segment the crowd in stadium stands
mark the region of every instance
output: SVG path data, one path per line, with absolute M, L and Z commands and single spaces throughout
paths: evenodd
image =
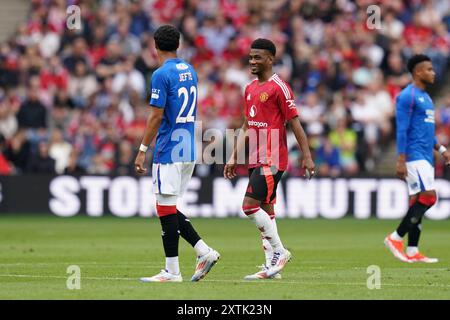
M 133 174 L 134 157 L 146 124 L 149 83 L 152 73 L 158 66 L 152 33 L 159 25 L 169 23 L 179 27 L 183 36 L 179 55 L 193 64 L 199 75 L 198 118 L 203 121 L 203 130 L 210 128 L 239 128 L 242 122 L 243 88 L 252 78 L 248 66 L 249 44 L 258 37 L 270 37 L 277 45 L 276 72 L 293 87 L 301 120 L 308 135 L 320 175 L 337 177 L 371 173 L 387 148 L 395 142 L 395 97 L 410 80 L 404 64 L 412 54 L 422 52 L 431 57 L 439 84 L 443 79 L 450 62 L 450 2 L 446 0 L 354 0 L 263 0 L 99 0 L 32 0 L 28 19 L 9 40 L 0 45 L 0 174 L 11 175 L 26 173 L 87 174 Z M 437 134 L 443 144 L 450 144 L 450 94 L 437 103 Z M 301 155 L 290 132 L 288 138 L 290 157 L 289 175 L 301 176 Z M 67 5 L 76 4 L 81 8 L 81 29 L 70 30 L 66 25 Z M 381 29 L 369 29 L 367 7 L 377 3 L 381 8 Z M 220 174 L 219 166 L 197 166 L 197 175 Z M 440 163 L 437 167 L 437 176 L 443 176 L 445 170 Z

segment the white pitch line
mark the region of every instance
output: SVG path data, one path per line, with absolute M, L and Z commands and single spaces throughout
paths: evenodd
M 314 282 L 292 281 L 285 281 L 273 280 L 261 281 L 255 280 L 257 281 L 245 280 L 202 280 L 208 282 L 230 282 L 247 283 L 264 284 L 268 283 L 279 284 L 279 283 L 286 284 L 312 285 L 334 285 L 338 286 L 342 285 L 351 286 L 356 286 L 367 287 L 366 282 L 356 283 L 349 283 L 341 282 L 337 283 L 329 282 L 319 282 L 321 281 Z M 450 285 L 442 284 L 410 284 L 382 283 L 381 286 L 404 287 L 441 287 L 445 288 L 450 287 Z
M 98 266 L 98 267 L 102 266 L 106 267 L 110 266 L 123 267 L 139 267 L 160 268 L 162 264 L 156 265 L 152 265 L 144 263 L 117 264 L 111 263 L 87 263 L 71 262 L 67 262 L 65 263 L 10 263 L 6 263 L 0 264 L 0 267 L 26 266 L 33 267 L 40 267 L 38 266 L 44 267 L 60 265 L 66 266 L 73 265 L 77 265 L 82 267 L 85 266 L 90 266 L 94 267 Z
M 435 271 L 450 271 L 450 267 L 446 268 L 429 268 L 423 267 L 425 268 L 419 267 L 416 268 L 412 267 L 380 267 L 381 270 L 413 270 L 418 271 L 416 270 Z M 353 269 L 366 269 L 366 267 L 353 267 Z
M 273 280 L 261 281 L 238 280 L 220 279 L 214 279 L 210 280 L 206 279 L 201 282 L 233 283 L 260 284 L 284 284 L 313 285 L 319 286 L 324 285 L 337 285 L 356 286 L 367 287 L 365 282 L 360 283 L 344 282 L 321 282 L 319 281 L 313 282 Z M 55 279 L 68 279 L 64 276 L 46 275 L 37 275 L 15 274 L 0 274 L 0 277 L 21 278 L 32 278 Z M 382 283 L 382 286 L 399 287 L 439 287 L 446 288 L 450 287 L 450 284 L 409 284 L 387 283 Z M 139 282 L 139 278 L 123 277 L 87 277 L 85 276 L 80 279 L 95 280 L 109 280 L 128 281 L 132 281 Z
M 55 262 L 24 262 L 4 263 L 0 263 L 0 265 L 19 265 L 38 264 L 46 265 L 63 264 L 88 264 L 97 265 L 97 264 L 101 265 L 105 264 L 109 264 L 113 265 L 115 263 L 108 263 L 92 261 L 88 261 L 86 262 L 73 260 L 75 261 Z M 146 264 L 146 262 L 130 262 L 126 264 Z
M 105 265 L 109 264 L 116 265 L 112 263 L 107 263 L 92 261 L 82 262 L 84 261 L 69 261 L 65 262 L 28 262 L 6 263 L 0 263 L 0 266 L 5 265 L 5 266 L 10 265 L 22 265 L 33 264 L 33 265 L 37 264 L 47 265 L 66 264 L 70 264 L 101 265 Z M 321 263 L 325 265 L 328 264 L 332 264 L 353 263 L 360 263 L 362 260 L 344 260 L 340 261 L 332 260 L 299 260 L 299 263 L 304 264 L 317 264 Z M 136 261 L 132 262 L 128 262 L 127 264 L 146 265 L 148 262 L 141 262 Z
M 68 278 L 64 276 L 46 275 L 34 275 L 14 274 L 0 274 L 0 277 L 10 277 L 15 278 L 13 277 L 20 278 L 46 278 L 51 279 L 49 278 L 58 279 L 66 279 Z M 131 278 L 111 277 L 81 277 L 81 279 L 94 280 L 119 280 L 132 281 L 136 281 L 139 279 L 137 278 Z
M 107 267 L 111 266 L 116 267 L 137 267 L 135 266 L 150 268 L 158 268 L 162 266 L 160 264 L 156 265 L 151 265 L 144 262 L 132 262 L 124 264 L 105 263 L 95 262 L 51 262 L 43 263 L 24 262 L 20 263 L 0 263 L 0 267 L 24 266 L 37 267 L 41 266 L 43 267 L 57 265 L 70 266 L 68 265 L 88 266 L 92 266 Z M 448 268 L 428 268 L 416 267 L 418 268 L 410 267 L 382 267 L 381 270 L 400 270 L 423 271 L 450 271 L 450 267 Z M 316 267 L 300 265 L 298 269 L 300 271 L 304 270 L 317 269 L 322 269 L 327 270 L 330 269 L 326 266 L 314 266 Z M 363 266 L 361 267 L 351 267 L 347 268 L 343 266 L 342 268 L 330 270 L 330 272 L 335 270 L 338 271 L 364 270 L 368 267 Z M 231 266 L 226 266 L 229 268 Z

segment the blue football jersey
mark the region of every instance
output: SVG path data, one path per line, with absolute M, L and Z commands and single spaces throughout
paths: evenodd
M 166 60 L 164 64 L 153 73 L 151 81 L 151 98 L 149 104 L 159 108 L 164 108 L 164 115 L 156 139 L 153 162 L 163 164 L 195 161 L 195 123 L 197 107 L 197 84 L 198 80 L 197 75 L 193 67 L 182 59 L 176 58 Z
M 433 103 L 427 92 L 411 84 L 401 91 L 396 100 L 397 148 L 398 154 L 403 153 L 406 155 L 406 161 L 426 160 L 434 167 L 433 154 L 433 150 L 437 141 L 435 137 L 435 112 Z

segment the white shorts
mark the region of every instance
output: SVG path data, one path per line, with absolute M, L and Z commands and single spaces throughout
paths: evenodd
M 407 171 L 407 175 L 406 180 L 408 187 L 409 195 L 413 195 L 424 191 L 435 190 L 434 180 L 435 172 L 434 168 L 428 161 L 424 160 L 415 160 L 417 161 L 406 162 Z
M 177 162 L 179 163 L 163 164 L 153 164 L 152 168 L 153 186 L 153 190 L 155 194 L 170 195 L 181 197 L 187 187 L 188 183 L 192 176 L 195 166 L 195 162 Z

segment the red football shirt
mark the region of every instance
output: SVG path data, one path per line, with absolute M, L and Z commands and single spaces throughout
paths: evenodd
M 246 86 L 244 98 L 244 111 L 248 124 L 249 146 L 249 168 L 259 167 L 263 165 L 275 165 L 279 171 L 283 171 L 287 170 L 288 156 L 286 130 L 285 126 L 286 122 L 299 115 L 294 102 L 294 96 L 292 90 L 289 85 L 275 73 L 269 80 L 261 84 L 256 79 Z

